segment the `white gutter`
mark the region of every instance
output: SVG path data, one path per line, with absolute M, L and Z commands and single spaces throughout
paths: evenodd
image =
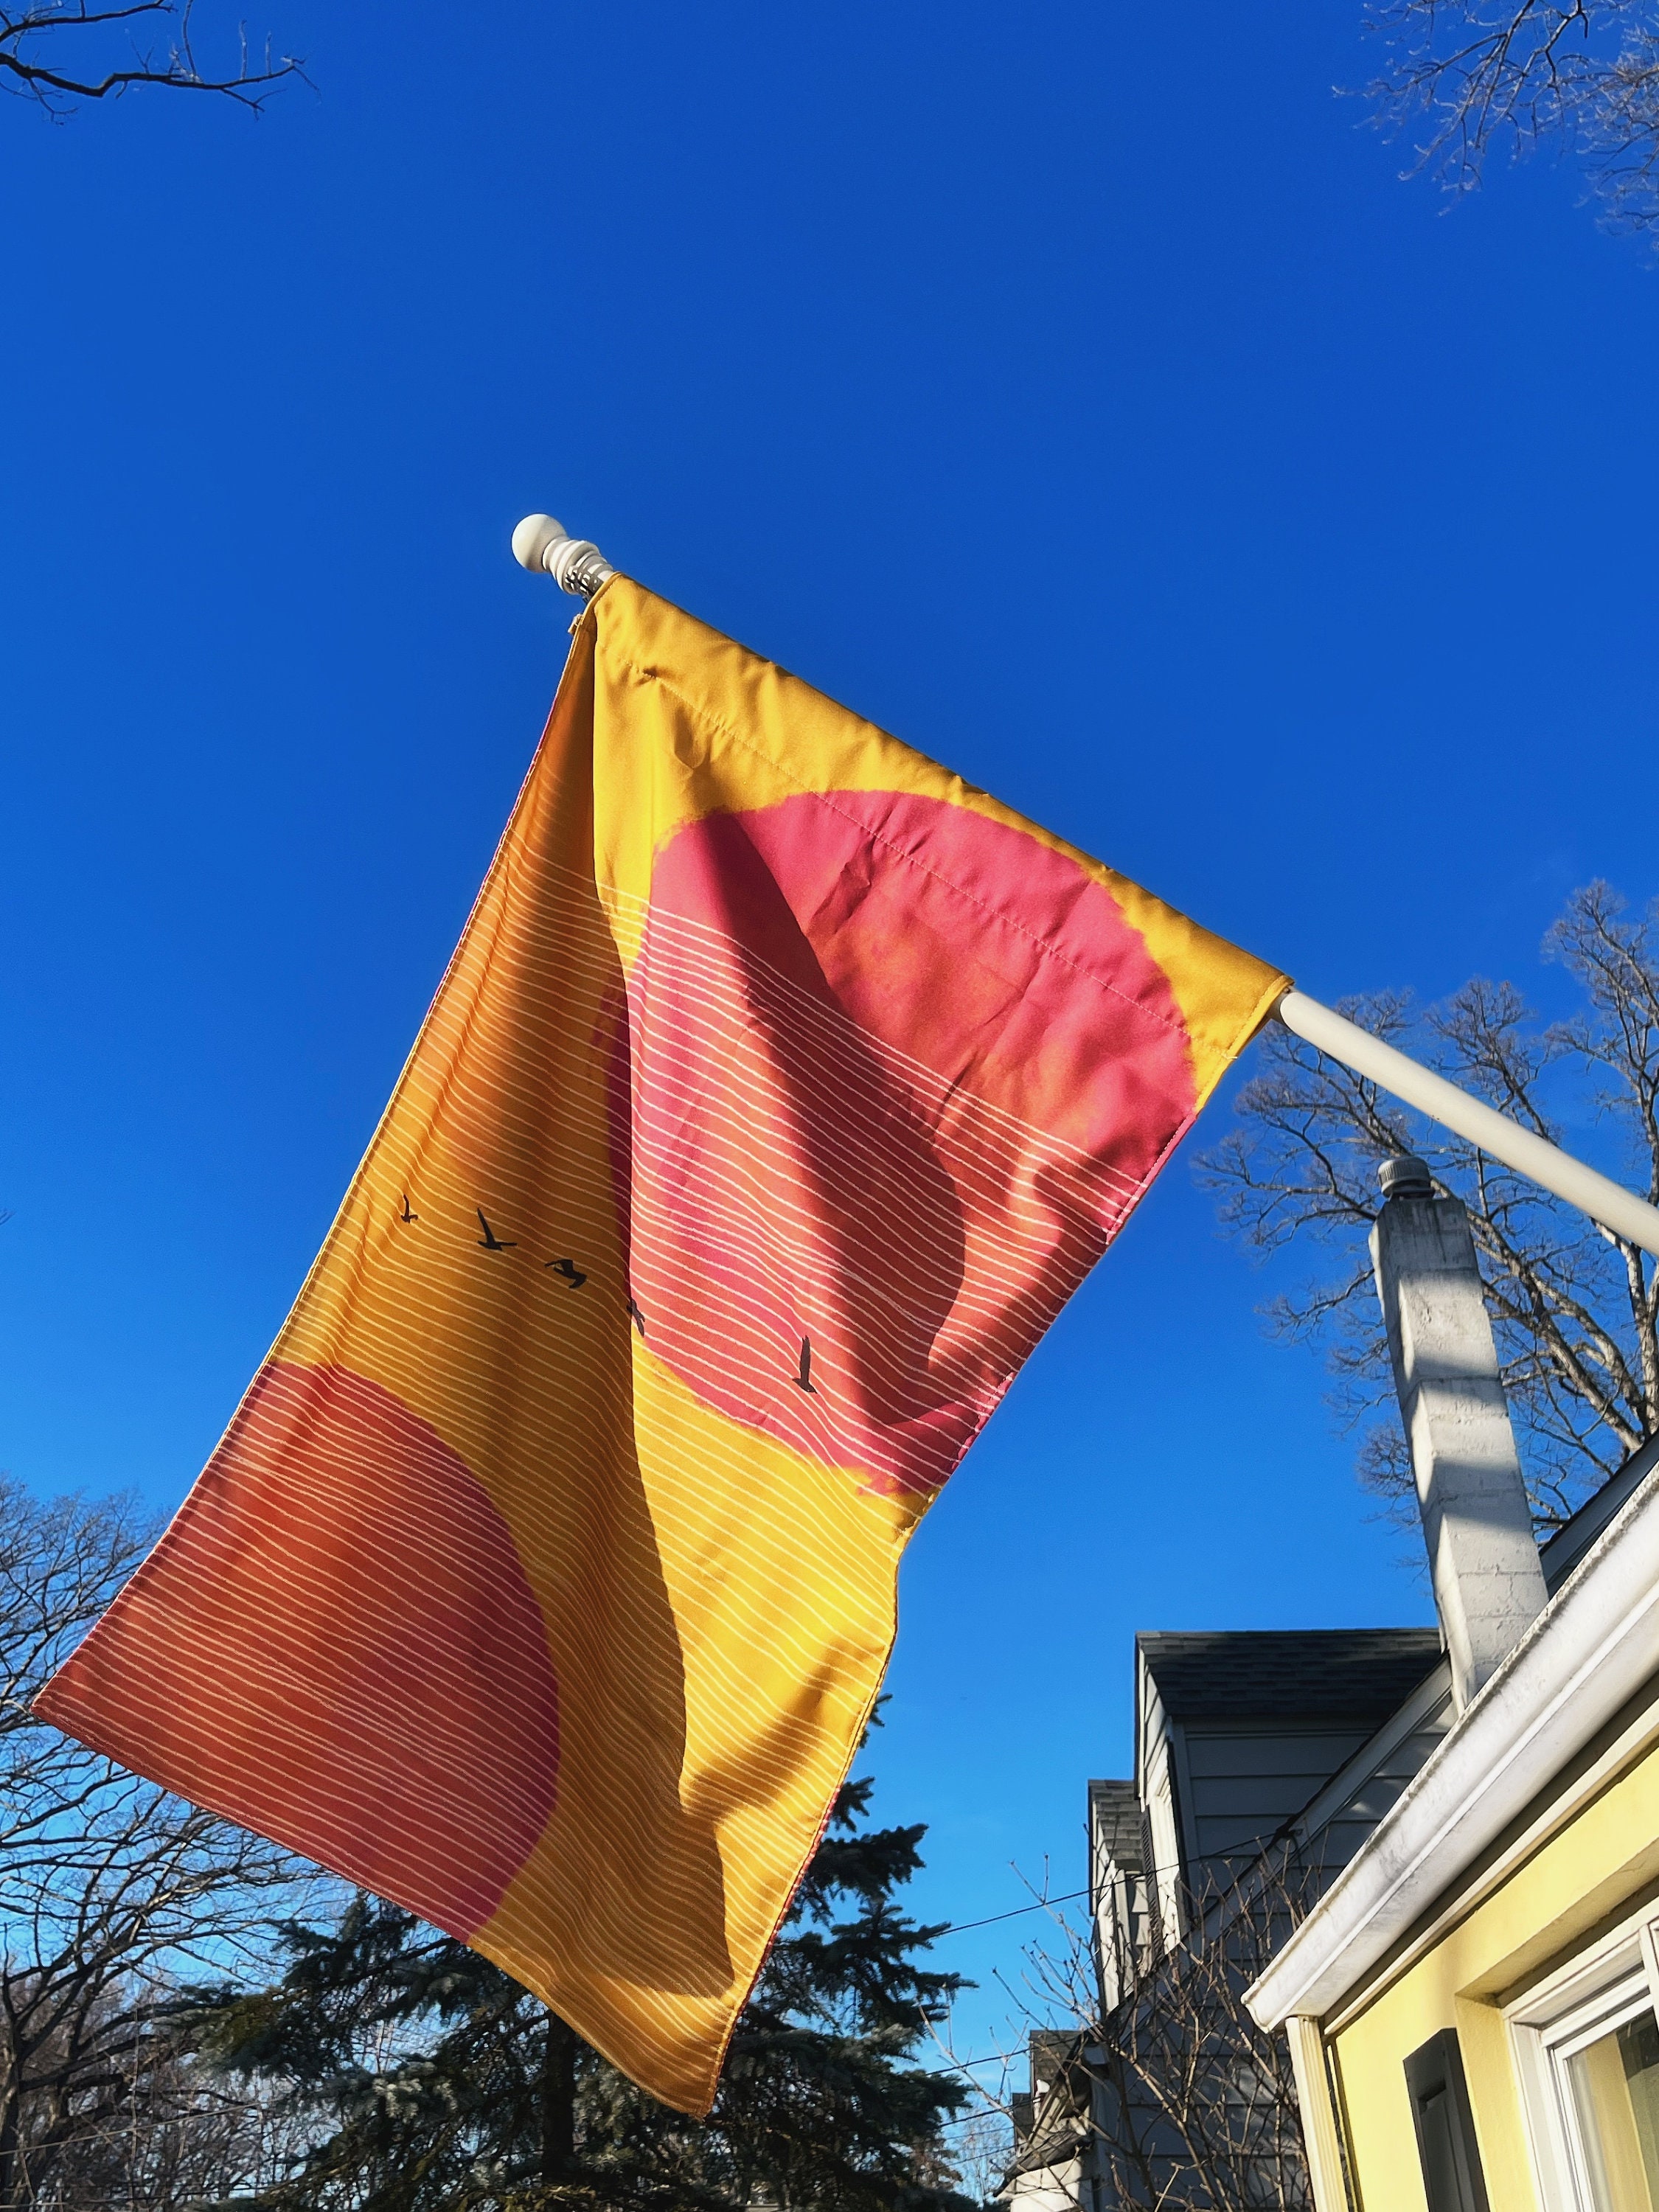
M 1327 2018 L 1417 1921 L 1659 1668 L 1659 1453 L 1650 1445 L 1643 1454 L 1653 1469 L 1451 1729 L 1334 1885 L 1244 1996 L 1259 2025 L 1275 2029 L 1293 2014 Z

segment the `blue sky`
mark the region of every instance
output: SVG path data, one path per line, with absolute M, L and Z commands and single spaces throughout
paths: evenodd
M 547 507 L 631 572 L 1295 974 L 1317 996 L 1403 982 L 1431 997 L 1478 970 L 1534 984 L 1537 941 L 1571 886 L 1601 873 L 1640 899 L 1656 892 L 1654 597 L 1659 279 L 1637 246 L 1598 233 L 1569 169 L 1504 170 L 1452 212 L 1331 90 L 1368 72 L 1356 0 L 1304 9 L 893 7 L 576 9 L 558 0 L 501 0 L 488 10 L 267 0 L 268 26 L 312 70 L 256 121 L 206 102 L 143 94 L 53 127 L 20 102 L 0 106 L 0 194 L 13 210 L 0 314 L 3 1085 L 0 1097 L 0 1462 L 33 1485 L 181 1497 L 276 1330 L 376 1117 L 485 866 L 556 679 L 571 604 L 510 564 L 512 523 Z M 1135 1629 L 1421 1621 L 1427 1601 L 1408 1553 L 1356 1491 L 1313 1358 L 1267 1343 L 1255 1314 L 1265 1289 L 1178 1161 L 1048 1340 L 912 1549 L 878 1774 L 884 1812 L 933 1824 L 921 1908 L 965 1921 L 1024 1902 L 1012 1865 L 1078 1885 L 1085 1777 L 1127 1770 Z M 987 1982 L 963 2036 L 983 2049 L 1024 1922 L 956 1938 L 950 1955 Z

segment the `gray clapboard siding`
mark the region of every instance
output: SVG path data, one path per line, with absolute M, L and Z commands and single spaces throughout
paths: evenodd
M 1299 1831 L 1304 1849 L 1311 1844 L 1302 1818 L 1319 1802 L 1321 1840 L 1310 1855 L 1328 1865 L 1343 1863 L 1421 1763 L 1436 1738 L 1432 1711 L 1441 1693 L 1427 1686 L 1441 1660 L 1437 1636 L 1429 1630 L 1153 1634 L 1139 1638 L 1137 1777 L 1145 1804 L 1169 1803 L 1164 1825 L 1179 1867 L 1156 1869 L 1170 1915 L 1171 1879 L 1195 1896 L 1230 1882 L 1238 1866 L 1275 1838 Z
M 1367 1740 L 1370 1731 L 1316 1733 L 1298 1729 L 1261 1730 L 1237 1729 L 1213 1734 L 1189 1725 L 1186 1730 L 1189 1770 L 1196 1783 L 1232 1776 L 1255 1776 L 1279 1773 L 1287 1776 L 1328 1778 Z

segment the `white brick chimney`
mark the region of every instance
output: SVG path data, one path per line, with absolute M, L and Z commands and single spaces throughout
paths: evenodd
M 1543 1608 L 1547 1595 L 1466 1211 L 1457 1199 L 1434 1197 L 1428 1166 L 1411 1155 L 1384 1162 L 1380 1174 L 1385 1197 L 1370 1241 L 1405 1431 L 1411 1452 L 1436 1601 L 1459 1710 L 1468 1703 Z

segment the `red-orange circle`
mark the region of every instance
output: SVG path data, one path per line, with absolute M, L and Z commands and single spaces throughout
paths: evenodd
M 1102 882 L 1036 838 L 967 809 L 893 793 L 836 792 L 696 821 L 657 855 L 645 942 L 629 982 L 629 1126 L 625 1133 L 631 1288 L 651 1346 L 707 1403 L 832 1463 L 858 1467 L 881 1486 L 927 1491 L 948 1476 L 1015 1370 L 1122 1218 L 1194 1111 L 1186 1027 L 1166 978 Z
M 392 1394 L 353 1372 L 269 1363 L 181 1512 L 99 1633 L 57 1680 L 42 1710 L 73 1729 L 82 1700 L 95 1717 L 97 1745 L 196 1802 L 293 1848 L 464 1938 L 489 1917 L 553 1810 L 558 1763 L 558 1697 L 543 1622 L 502 1516 L 458 1455 Z

